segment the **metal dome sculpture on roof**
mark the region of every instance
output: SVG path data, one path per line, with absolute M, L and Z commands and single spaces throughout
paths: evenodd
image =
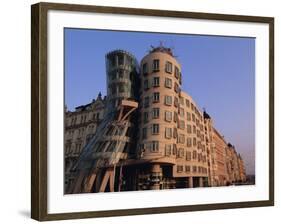
M 173 57 L 174 57 L 174 55 L 171 48 L 164 47 L 161 41 L 160 44 L 158 47 L 155 47 L 151 45 L 151 50 L 150 48 L 149 53 L 159 52 L 166 53 Z

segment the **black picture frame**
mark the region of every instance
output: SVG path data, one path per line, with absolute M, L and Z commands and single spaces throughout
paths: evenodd
M 150 214 L 178 212 L 212 210 L 218 209 L 269 206 L 274 206 L 274 18 L 270 17 L 247 16 L 235 15 L 215 14 L 196 12 L 171 11 L 144 9 L 95 6 L 85 5 L 64 4 L 50 3 L 39 3 L 31 6 L 31 29 L 32 27 L 31 36 L 32 41 L 31 48 L 31 57 L 32 61 L 31 68 L 31 97 L 32 127 L 31 131 L 32 135 L 32 141 L 31 186 L 31 218 L 41 221 L 68 219 L 75 219 L 101 217 Z M 47 24 L 48 26 L 47 14 L 49 10 L 60 10 L 76 12 L 95 12 L 113 14 L 123 14 L 143 16 L 154 16 L 170 18 L 191 18 L 209 20 L 235 21 L 244 22 L 263 23 L 269 25 L 269 105 L 269 178 L 269 200 L 242 202 L 195 205 L 144 208 L 120 210 L 98 211 L 52 214 L 48 214 L 47 205 L 48 205 L 47 196 L 47 126 L 48 122 L 47 117 L 47 110 L 48 106 L 47 99 L 47 66 L 48 62 L 47 57 Z

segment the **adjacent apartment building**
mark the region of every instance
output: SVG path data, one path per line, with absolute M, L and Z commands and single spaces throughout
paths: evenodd
M 181 66 L 176 59 L 171 49 L 161 46 L 150 49 L 149 53 L 141 59 L 140 65 L 136 65 L 136 60 L 132 54 L 122 50 L 116 50 L 106 55 L 107 73 L 107 97 L 102 97 L 100 93 L 91 103 L 77 107 L 75 111 L 65 111 L 65 193 L 135 190 L 185 188 L 215 186 L 224 186 L 239 182 L 246 182 L 246 177 L 244 163 L 241 155 L 237 153 L 234 146 L 226 141 L 223 136 L 213 125 L 213 121 L 210 115 L 205 111 L 201 111 L 197 104 L 188 93 L 181 90 L 182 78 Z M 83 167 L 83 161 L 87 161 L 88 164 L 94 163 L 94 154 L 104 158 L 108 154 L 112 156 L 117 155 L 115 149 L 124 154 L 113 162 L 106 165 L 89 169 L 89 164 L 86 171 Z M 135 133 L 130 137 L 124 134 L 122 138 L 117 132 L 110 131 L 113 123 L 122 128 L 121 122 L 127 119 L 130 121 L 127 130 Z M 106 118 L 111 110 L 120 115 L 110 120 Z M 130 102 L 136 102 L 137 108 L 130 109 L 123 107 Z M 104 148 L 94 149 L 96 144 L 102 145 Z M 130 112 L 121 119 L 125 110 Z M 109 133 L 110 137 L 105 138 L 103 133 Z M 125 137 L 128 144 L 122 147 Z M 79 172 L 76 171 L 79 162 Z M 108 127 L 108 131 L 102 131 Z M 83 185 L 88 184 L 86 189 Z M 101 176 L 108 176 L 107 179 Z

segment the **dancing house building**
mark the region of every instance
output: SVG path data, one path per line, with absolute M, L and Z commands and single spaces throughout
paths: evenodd
M 196 103 L 188 93 L 182 91 L 181 86 L 184 76 L 181 70 L 181 66 L 176 59 L 171 49 L 160 46 L 151 49 L 149 53 L 141 59 L 140 66 L 132 54 L 122 50 L 112 51 L 106 55 L 107 96 L 102 99 L 101 94 L 92 103 L 78 107 L 73 112 L 65 111 L 65 193 L 74 193 L 116 191 L 170 189 L 215 186 L 224 186 L 238 182 L 244 182 L 246 178 L 243 160 L 232 145 L 214 128 L 212 119 L 205 111 L 201 111 Z

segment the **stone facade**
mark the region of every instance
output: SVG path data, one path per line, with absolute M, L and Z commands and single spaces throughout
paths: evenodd
M 119 175 L 117 182 L 118 189 L 135 190 L 184 188 L 188 187 L 223 186 L 246 181 L 245 169 L 243 160 L 232 145 L 226 141 L 222 135 L 214 128 L 212 119 L 205 111 L 201 111 L 189 94 L 181 90 L 182 78 L 181 66 L 177 61 L 170 49 L 160 46 L 151 50 L 141 61 L 139 75 L 134 78 L 139 79 L 133 82 L 135 86 L 133 88 L 125 82 L 116 83 L 112 77 L 117 73 L 111 73 L 109 59 L 107 63 L 107 82 L 111 88 L 107 90 L 109 96 L 102 98 L 100 94 L 92 103 L 78 107 L 72 112 L 66 110 L 65 121 L 65 180 L 66 186 L 72 183 L 73 178 L 71 168 L 87 143 L 94 135 L 97 127 L 103 118 L 107 105 L 117 105 L 119 101 L 116 97 L 116 93 L 125 94 L 127 88 L 136 91 L 130 94 L 139 95 L 134 99 L 138 101 L 136 141 L 134 148 L 130 149 L 131 155 L 126 161 L 116 165 Z M 126 57 L 120 59 L 114 54 L 112 58 L 112 64 L 119 60 L 127 60 Z M 124 92 L 119 93 L 120 89 Z
M 208 186 L 208 168 L 204 129 L 204 121 L 203 114 L 198 108 L 192 98 L 186 93 L 181 90 L 182 76 L 180 65 L 173 56 L 171 51 L 163 49 L 156 49 L 142 59 L 141 64 L 140 120 L 139 127 L 140 132 L 139 139 L 139 145 L 143 153 L 141 159 L 150 161 L 151 170 L 144 170 L 142 176 L 146 176 L 146 180 L 141 181 L 147 183 L 155 166 L 158 167 L 157 180 L 159 180 L 157 186 L 150 185 L 151 189 L 155 189 L 176 188 L 194 186 Z
M 71 168 L 77 160 L 83 149 L 96 132 L 97 127 L 100 123 L 104 116 L 105 109 L 106 97 L 102 98 L 100 93 L 95 100 L 94 98 L 91 103 L 84 105 L 79 106 L 75 108 L 75 111 L 65 111 L 65 128 L 64 143 L 65 145 L 64 150 L 64 154 L 65 162 L 64 160 L 65 174 L 65 187 L 69 186 L 72 182 L 74 177 L 72 172 Z

